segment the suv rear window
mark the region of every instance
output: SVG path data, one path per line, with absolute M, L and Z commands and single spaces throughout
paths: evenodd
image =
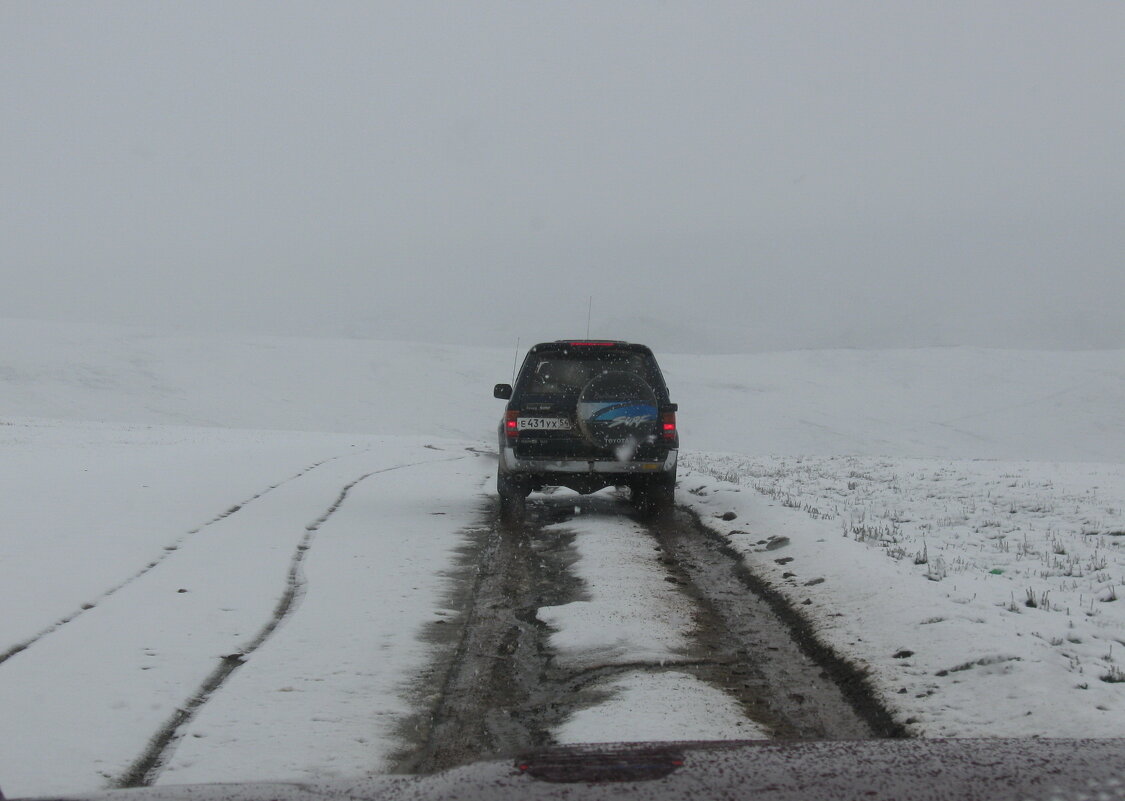
M 520 394 L 563 396 L 576 396 L 591 379 L 601 373 L 615 371 L 629 372 L 641 376 L 659 396 L 665 394 L 663 382 L 647 354 L 635 351 L 613 350 L 594 354 L 583 349 L 578 351 L 560 350 L 529 354 L 521 372 L 518 389 Z

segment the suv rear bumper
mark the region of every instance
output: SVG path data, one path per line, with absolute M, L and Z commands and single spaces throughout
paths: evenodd
M 620 461 L 613 459 L 589 459 L 579 458 L 557 459 L 518 459 L 513 447 L 504 447 L 501 456 L 506 471 L 511 473 L 544 474 L 558 473 L 581 474 L 585 473 L 612 474 L 647 474 L 675 471 L 678 454 L 678 449 L 670 449 L 663 460 L 642 460 Z

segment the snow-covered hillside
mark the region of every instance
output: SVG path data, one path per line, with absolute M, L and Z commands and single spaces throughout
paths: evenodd
M 758 454 L 862 455 L 1121 462 L 1125 454 L 1125 351 L 1051 352 L 959 348 L 885 351 L 806 351 L 771 354 L 696 356 L 658 354 L 674 398 L 681 406 L 680 424 L 687 449 Z M 174 335 L 130 330 L 0 319 L 0 420 L 31 417 L 259 429 L 456 437 L 489 440 L 501 407 L 491 396 L 492 384 L 510 380 L 514 353 L 510 350 L 360 340 Z

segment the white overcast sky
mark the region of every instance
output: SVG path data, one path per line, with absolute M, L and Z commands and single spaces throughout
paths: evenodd
M 0 11 L 0 315 L 269 333 L 363 336 L 504 345 L 585 333 L 588 297 L 593 297 L 592 335 L 645 340 L 664 351 L 978 344 L 1023 347 L 1125 347 L 1125 2 L 1010 0 L 855 2 L 614 2 L 51 2 L 6 0 Z

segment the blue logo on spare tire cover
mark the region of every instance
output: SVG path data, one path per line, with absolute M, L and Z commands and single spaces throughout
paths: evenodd
M 596 447 L 614 450 L 623 447 L 633 447 L 656 439 L 658 424 L 658 403 L 652 388 L 637 374 L 624 371 L 608 371 L 595 377 L 582 389 L 577 400 L 577 422 L 583 437 Z
M 657 417 L 657 408 L 652 405 L 631 400 L 623 402 L 592 402 L 580 403 L 578 410 L 581 418 L 592 423 L 603 423 L 612 428 L 624 426 L 635 426 L 656 421 Z

